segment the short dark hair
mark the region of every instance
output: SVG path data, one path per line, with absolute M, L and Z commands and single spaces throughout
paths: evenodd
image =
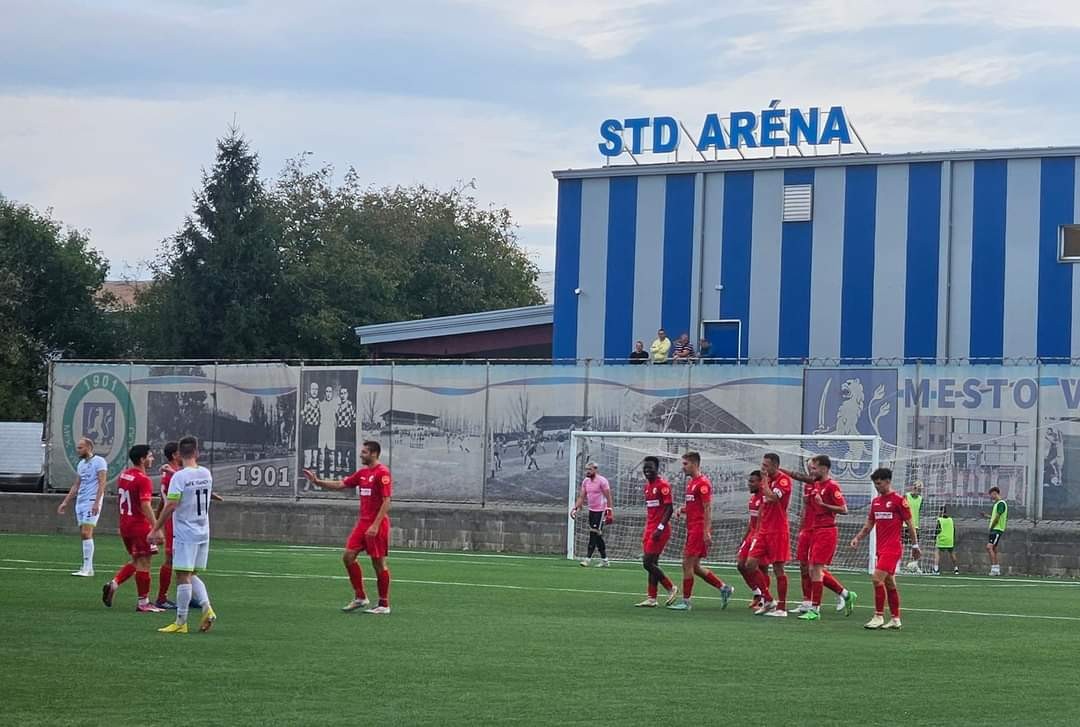
M 163 451 L 164 458 L 166 461 L 170 461 L 179 449 L 179 443 L 176 441 L 170 441 L 165 444 Z
M 651 462 L 659 470 L 659 459 L 655 456 L 650 455 L 643 458 L 643 463 L 647 463 Z
M 829 456 L 824 454 L 820 454 L 813 457 L 811 461 L 818 465 L 831 469 L 831 460 Z
M 940 516 L 944 517 L 948 517 L 948 510 L 947 505 L 942 505 L 940 509 Z
M 761 471 L 759 470 L 754 470 L 749 473 L 749 477 L 755 477 L 759 479 L 761 479 L 762 475 Z
M 688 451 L 683 455 L 683 459 L 685 459 L 695 464 L 700 465 L 701 459 L 700 454 L 695 451 Z
M 129 449 L 128 456 L 132 464 L 137 465 L 150 453 L 150 446 L 143 444 L 138 444 L 133 446 Z
M 881 467 L 871 472 L 871 480 L 874 482 L 879 482 L 885 480 L 891 481 L 893 476 L 892 469 Z
M 377 441 L 371 440 L 365 440 L 362 444 L 362 446 L 367 447 L 369 451 L 377 455 L 381 455 L 381 445 Z
M 1000 488 L 997 486 L 992 486 L 988 491 L 989 493 L 993 493 L 995 492 L 999 494 L 1000 496 Z
M 198 441 L 196 437 L 190 435 L 181 438 L 178 443 L 178 447 L 181 458 L 189 458 L 196 455 L 198 448 Z
M 771 452 L 767 452 L 769 453 L 764 454 L 763 458 L 769 461 L 778 466 L 780 463 L 780 458 L 778 454 Z

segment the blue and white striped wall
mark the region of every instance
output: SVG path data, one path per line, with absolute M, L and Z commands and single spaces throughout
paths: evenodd
M 1000 361 L 1004 359 L 1040 357 L 1052 361 L 1080 357 L 1080 265 L 1058 262 L 1058 225 L 1080 222 L 1080 149 L 1057 149 L 799 159 L 607 168 L 559 173 L 553 356 L 557 358 L 624 359 L 637 338 L 649 343 L 660 326 L 673 338 L 686 331 L 697 341 L 701 320 L 741 320 L 743 356 L 751 359 L 868 361 L 874 359 Z M 813 184 L 812 222 L 782 222 L 784 184 Z

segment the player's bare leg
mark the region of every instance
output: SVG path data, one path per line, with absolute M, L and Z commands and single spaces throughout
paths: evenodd
M 342 560 L 354 592 L 354 597 L 352 601 L 341 609 L 345 612 L 352 612 L 367 607 L 370 603 L 365 594 L 361 567 L 357 562 L 358 550 L 345 549 L 342 555 Z
M 378 604 L 375 608 L 368 609 L 364 612 L 375 615 L 388 615 L 391 613 L 389 601 L 390 579 L 390 572 L 387 567 L 385 557 L 372 557 L 371 561 L 377 577 L 378 599 Z
M 682 563 L 683 573 L 683 595 L 682 604 L 675 604 L 668 607 L 679 610 L 689 610 L 690 604 L 695 575 L 707 583 L 720 591 L 722 609 L 726 608 L 734 589 L 730 585 L 726 584 L 711 571 L 701 565 L 701 558 L 693 556 L 684 556 Z M 685 606 L 680 609 L 680 605 Z

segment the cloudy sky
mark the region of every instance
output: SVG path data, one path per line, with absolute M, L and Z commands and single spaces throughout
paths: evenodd
M 275 176 L 284 160 L 305 152 L 342 170 L 353 164 L 373 185 L 422 182 L 446 187 L 474 178 L 480 202 L 509 207 L 520 226 L 520 238 L 543 271 L 553 269 L 555 187 L 550 170 L 600 165 L 597 125 L 605 118 L 672 114 L 694 127 L 706 113 L 761 109 L 774 97 L 791 107 L 843 105 L 873 152 L 1080 144 L 1080 4 L 1074 0 L 909 0 L 899 3 L 853 0 L 762 0 L 722 3 L 634 0 L 305 0 L 0 0 L 0 194 L 46 209 L 69 225 L 85 229 L 113 264 L 113 275 L 146 276 L 144 263 L 180 224 L 215 142 L 234 118 L 261 156 L 264 176 Z

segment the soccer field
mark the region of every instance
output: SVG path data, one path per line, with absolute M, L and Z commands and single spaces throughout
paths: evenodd
M 337 611 L 351 596 L 337 549 L 215 541 L 206 578 L 219 619 L 211 633 L 169 637 L 155 631 L 172 616 L 134 613 L 134 580 L 123 585 L 111 610 L 100 604 L 101 586 L 125 557 L 118 536 L 98 537 L 95 579 L 69 577 L 78 563 L 78 537 L 0 535 L 0 608 L 6 633 L 0 641 L 0 708 L 6 724 L 313 724 L 708 724 L 859 725 L 1076 724 L 1076 696 L 1080 691 L 1080 582 L 972 577 L 902 577 L 903 632 L 864 632 L 873 598 L 866 574 L 840 574 L 861 598 L 850 619 L 828 609 L 819 623 L 753 617 L 746 608 L 746 588 L 728 568 L 718 572 L 739 587 L 725 612 L 710 587 L 698 582 L 692 613 L 632 608 L 646 585 L 641 567 L 628 563 L 605 569 L 586 569 L 564 559 L 451 553 L 391 552 L 393 615 L 378 617 Z

